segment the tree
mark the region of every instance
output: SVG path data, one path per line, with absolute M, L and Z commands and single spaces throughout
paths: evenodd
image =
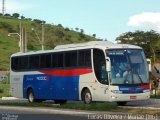
M 81 31 L 79 32 L 84 33 L 84 30 L 82 29 L 79 30 Z
M 55 35 L 59 37 L 57 38 L 62 38 L 66 35 L 62 32 L 64 31 L 58 30 L 56 30 L 55 34 L 57 34 Z
M 65 27 L 65 31 L 69 31 L 71 30 L 67 27 L 66 29 Z
M 25 17 L 23 16 L 21 16 L 21 19 L 25 19 Z
M 33 20 L 33 21 L 39 24 L 43 23 L 42 22 L 42 20 L 36 19 Z
M 77 31 L 79 31 L 79 28 L 77 27 L 74 29 Z
M 91 35 L 94 37 L 96 37 L 96 34 Z
M 59 27 L 63 27 L 62 24 L 58 24 L 57 26 Z
M 20 15 L 17 13 L 13 13 L 12 16 L 13 18 L 17 18 L 18 19 Z
M 146 32 L 142 31 L 128 32 L 122 34 L 116 38 L 116 40 L 118 43 L 127 44 L 131 44 L 141 46 L 144 50 L 146 54 L 146 56 L 150 58 L 152 57 L 153 59 L 153 61 L 158 60 L 160 60 L 160 54 L 159 56 L 158 51 L 160 51 L 160 47 L 159 49 L 160 43 L 160 34 L 152 30 Z
M 11 15 L 7 13 L 3 16 L 10 17 L 11 17 Z
M 42 23 L 43 24 L 45 24 L 47 22 L 43 20 Z

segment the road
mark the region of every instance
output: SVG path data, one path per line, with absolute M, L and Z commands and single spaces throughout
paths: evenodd
M 147 107 L 160 108 L 160 99 L 148 99 L 150 100 L 136 101 L 128 102 L 126 106 L 126 107 L 130 106 L 131 107 Z M 15 99 L 11 100 L 13 99 L 9 100 L 5 99 L 7 100 L 0 100 L 0 103 L 6 102 L 10 102 L 14 103 L 12 102 L 19 103 L 25 103 L 29 101 L 25 99 L 21 99 L 13 100 Z M 46 102 L 50 102 L 55 103 L 53 101 L 48 101 Z M 117 104 L 113 102 L 112 104 L 116 105 Z M 68 101 L 72 103 L 72 102 L 76 102 L 74 101 Z M 78 103 L 80 102 L 75 101 Z
M 0 119 L 3 120 L 95 120 L 99 119 L 108 120 L 114 119 L 115 120 L 160 120 L 158 117 L 159 116 L 155 116 L 149 115 L 149 118 L 148 116 L 144 116 L 140 114 L 136 115 L 131 115 L 133 114 L 128 115 L 127 113 L 102 112 L 88 111 L 68 110 L 59 109 L 53 108 L 48 108 L 22 107 L 14 107 L 0 106 Z M 151 100 L 140 101 L 130 102 L 129 101 L 125 107 L 147 107 L 160 108 L 160 100 L 156 99 L 149 99 Z M 0 100 L 0 102 L 28 102 L 27 100 L 23 99 L 21 100 Z M 115 104 L 117 103 L 112 103 Z M 154 119 L 151 119 L 152 118 Z
M 159 120 L 159 117 L 155 115 L 148 115 L 150 114 L 144 115 L 139 114 L 137 115 L 124 113 L 104 112 L 87 111 L 69 110 L 59 109 L 51 108 L 53 109 L 45 108 L 41 108 L 23 107 L 14 107 L 0 106 L 0 119 L 3 120 Z
M 36 112 L 24 110 L 25 111 L 9 110 L 1 110 L 0 108 L 0 120 L 88 120 L 88 119 L 87 115 L 81 116 L 70 115 L 56 114 L 48 114 L 40 112 Z
M 147 107 L 160 108 L 160 99 L 148 99 L 150 100 L 136 101 L 128 102 L 126 106 L 135 107 Z

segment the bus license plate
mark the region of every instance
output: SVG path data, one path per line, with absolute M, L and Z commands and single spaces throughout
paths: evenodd
M 135 101 L 136 97 L 137 96 L 130 96 L 130 99 L 134 99 Z

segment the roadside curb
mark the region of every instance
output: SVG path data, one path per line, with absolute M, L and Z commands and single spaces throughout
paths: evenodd
M 37 112 L 39 113 L 46 114 L 50 114 L 69 115 L 79 116 L 90 115 L 95 114 L 93 115 L 100 114 L 115 114 L 116 112 L 117 116 L 119 114 L 123 115 L 121 114 L 127 114 L 123 112 L 107 111 L 97 111 L 81 110 L 69 109 L 57 108 L 37 107 L 28 107 L 12 106 L 6 106 L 0 105 L 0 109 L 3 110 L 9 110 L 24 111 L 29 111 L 34 113 L 32 114 L 37 114 Z M 125 106 L 126 107 L 120 106 L 119 108 L 140 109 L 145 109 L 156 110 L 160 110 L 160 108 L 146 107 L 148 108 L 142 107 L 131 107 L 127 106 L 129 107 Z
M 160 108 L 150 107 L 135 107 L 131 106 L 133 107 L 129 106 L 119 106 L 119 108 L 123 108 L 134 109 L 145 109 L 149 110 L 147 109 L 154 110 L 160 110 Z
M 19 100 L 19 98 L 13 97 L 2 97 L 1 100 Z
M 53 108 L 49 108 L 43 107 L 45 108 L 39 107 L 24 107 L 10 106 L 0 106 L 0 109 L 3 110 L 9 110 L 24 111 L 29 111 L 34 113 L 32 114 L 37 114 L 35 113 L 39 112 L 43 114 L 56 114 L 71 115 L 76 115 L 74 116 L 78 115 L 79 116 L 83 115 L 96 114 L 101 112 L 90 111 L 80 110 L 63 109 Z

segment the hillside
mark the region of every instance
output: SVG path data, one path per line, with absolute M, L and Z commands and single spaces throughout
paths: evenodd
M 9 69 L 9 63 L 10 55 L 14 53 L 19 51 L 18 43 L 19 41 L 19 36 L 17 35 L 8 36 L 8 33 L 19 33 L 19 30 L 20 20 L 15 18 L 7 17 L 2 17 L 1 15 L 0 20 L 0 70 L 7 69 Z M 81 28 L 81 31 L 78 32 L 79 29 L 76 30 L 78 31 L 70 30 L 69 28 L 65 28 L 60 24 L 58 25 L 44 24 L 44 28 L 45 34 L 44 33 L 45 45 L 45 49 L 53 49 L 56 45 L 72 43 L 84 42 L 86 41 L 95 40 L 95 37 L 84 34 L 84 32 Z M 35 21 L 34 21 L 23 19 L 21 22 L 22 26 L 26 28 L 28 45 L 27 44 L 28 51 L 39 50 L 41 49 L 41 46 L 39 41 L 35 33 L 36 32 L 41 39 L 41 32 L 42 28 L 41 24 Z M 34 31 L 32 30 L 34 27 Z

